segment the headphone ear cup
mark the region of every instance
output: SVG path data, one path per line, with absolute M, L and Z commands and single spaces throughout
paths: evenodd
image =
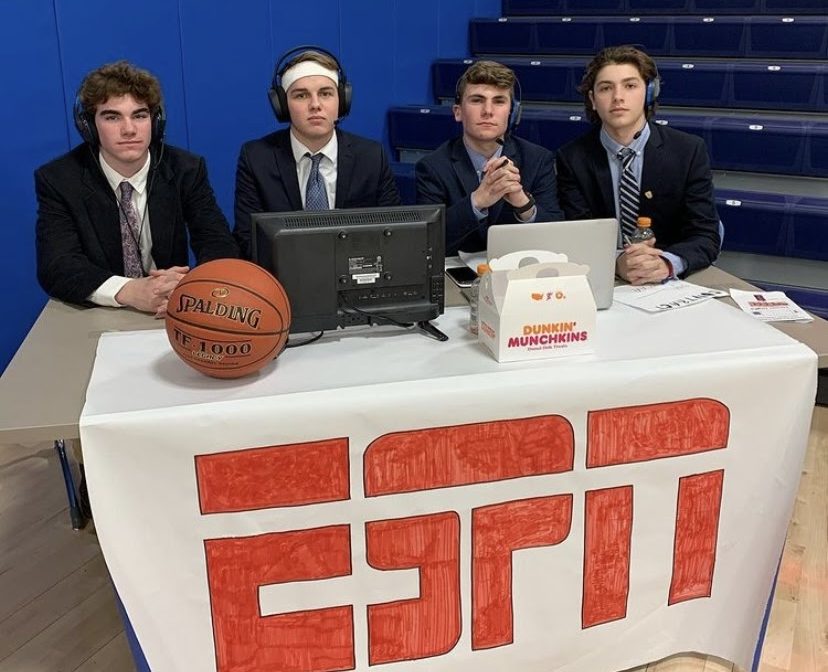
M 272 86 L 268 91 L 268 95 L 270 103 L 277 121 L 284 123 L 288 122 L 290 119 L 286 95 L 284 88 L 280 86 Z
M 90 115 L 86 113 L 80 100 L 80 98 L 76 98 L 73 108 L 73 116 L 76 129 L 83 140 L 91 145 L 96 146 L 99 144 L 97 130 L 93 119 Z
M 164 142 L 164 138 L 166 126 L 166 117 L 163 105 L 159 105 L 158 109 L 152 119 L 151 142 L 153 143 L 160 144 Z
M 510 115 L 508 125 L 508 131 L 510 132 L 516 128 L 520 122 L 522 111 L 521 100 L 514 100 L 510 111 Z
M 351 109 L 352 93 L 352 87 L 350 82 L 344 81 L 339 84 L 339 104 L 338 117 L 342 118 L 348 115 Z M 344 75 L 340 70 L 340 75 L 344 78 Z
M 647 83 L 645 94 L 645 107 L 648 114 L 652 111 L 652 109 L 658 98 L 660 91 L 660 77 L 656 77 Z

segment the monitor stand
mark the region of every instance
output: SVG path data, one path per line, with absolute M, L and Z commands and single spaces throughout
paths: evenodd
M 442 342 L 449 340 L 449 336 L 440 330 L 429 321 L 419 321 L 414 325 L 420 330 L 430 337 Z

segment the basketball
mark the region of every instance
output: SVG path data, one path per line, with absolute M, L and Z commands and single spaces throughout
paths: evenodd
M 173 350 L 190 366 L 207 375 L 219 378 L 238 378 L 254 373 L 278 356 L 286 345 L 291 319 L 290 303 L 282 285 L 268 272 L 256 264 L 238 259 L 218 259 L 198 266 L 185 275 L 169 297 L 166 318 L 166 331 Z

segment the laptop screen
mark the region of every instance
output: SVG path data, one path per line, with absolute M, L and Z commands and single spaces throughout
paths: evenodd
M 530 250 L 543 250 L 566 254 L 569 261 L 589 266 L 588 278 L 598 309 L 608 308 L 612 303 L 615 275 L 615 267 L 618 223 L 615 218 L 601 219 L 522 223 L 492 226 L 488 228 L 487 255 L 489 259 L 497 258 L 509 253 Z

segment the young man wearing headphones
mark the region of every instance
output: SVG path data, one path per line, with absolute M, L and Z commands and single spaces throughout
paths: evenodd
M 68 153 L 39 168 L 34 175 L 39 214 L 36 227 L 38 280 L 49 295 L 66 301 L 116 307 L 126 306 L 163 316 L 168 296 L 189 268 L 188 237 L 198 263 L 212 259 L 238 256 L 238 250 L 208 181 L 204 159 L 183 150 L 162 144 L 165 122 L 160 85 L 154 76 L 123 61 L 102 66 L 88 74 L 80 87 L 75 106 L 75 122 L 84 142 Z
M 617 217 L 621 225 L 616 271 L 619 276 L 633 284 L 657 283 L 705 268 L 717 258 L 720 246 L 719 219 L 716 211 L 708 152 L 702 138 L 648 121 L 655 110 L 660 83 L 654 61 L 646 53 L 632 46 L 608 47 L 597 54 L 587 66 L 579 90 L 584 96 L 586 114 L 594 126 L 591 131 L 560 148 L 557 157 L 559 200 L 568 219 Z M 628 245 L 625 238 L 638 215 L 651 218 L 655 240 Z
M 553 153 L 542 147 L 513 136 L 511 132 L 520 119 L 520 101 L 515 94 L 517 80 L 514 71 L 501 64 L 486 60 L 473 63 L 458 81 L 453 111 L 455 118 L 464 127 L 462 136 L 448 141 L 416 164 L 417 203 L 444 203 L 446 207 L 446 255 L 454 255 L 460 250 L 472 252 L 486 249 L 488 227 L 492 225 L 563 219 L 557 200 Z
M 235 236 L 245 257 L 251 257 L 251 213 L 298 211 L 305 209 L 353 208 L 400 205 L 400 198 L 385 152 L 379 143 L 342 131 L 336 127 L 337 121 L 349 113 L 351 102 L 351 88 L 339 63 L 331 54 L 317 47 L 298 47 L 284 54 L 276 64 L 269 96 L 277 121 L 291 123 L 289 128 L 243 144 L 237 166 L 235 193 Z

